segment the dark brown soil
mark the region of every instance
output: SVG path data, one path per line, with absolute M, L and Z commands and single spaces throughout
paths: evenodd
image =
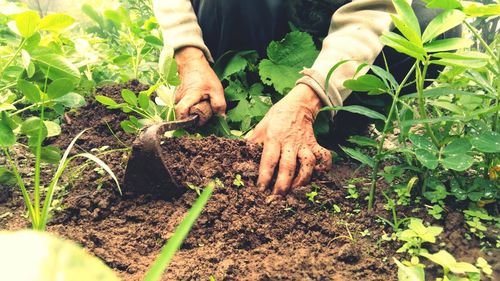
M 357 166 L 348 163 L 337 164 L 331 174 L 315 178 L 314 184 L 294 190 L 286 199 L 281 200 L 260 192 L 254 187 L 260 155 L 260 147 L 240 141 L 209 137 L 204 139 L 186 138 L 166 139 L 163 144 L 165 155 L 169 158 L 173 175 L 179 183 L 201 185 L 214 178 L 219 178 L 224 184 L 224 188 L 217 188 L 165 275 L 163 280 L 208 280 L 212 275 L 217 280 L 397 280 L 396 268 L 392 260 L 398 245 L 393 242 L 383 242 L 380 237 L 391 230 L 377 221 L 377 215 L 389 217 L 380 197 L 373 213 L 366 213 L 365 201 L 347 199 L 346 184 L 355 175 Z M 129 192 L 120 197 L 115 186 L 90 167 L 80 174 L 66 179 L 71 183 L 63 202 L 64 210 L 56 214 L 48 230 L 78 242 L 113 268 L 126 280 L 140 280 L 197 196 L 196 192 L 188 189 L 179 199 L 167 200 L 154 194 L 137 195 Z M 116 150 L 132 143 L 133 137 L 120 131 L 119 122 L 127 117 L 123 113 L 107 110 L 94 101 L 71 117 L 72 123 L 64 126 L 62 136 L 54 143 L 63 147 L 82 129 L 91 128 L 79 143 L 79 148 L 87 151 L 105 146 Z M 463 239 L 465 230 L 463 218 L 457 218 L 457 213 L 451 212 L 446 217 L 445 232 L 439 241 L 459 259 L 465 257 L 471 260 L 484 253 L 480 252 L 478 242 Z M 23 212 L 16 192 L 9 206 L 16 215 L 0 221 L 0 228 L 17 229 L 28 226 L 25 219 L 18 216 Z M 99 156 L 122 178 L 123 176 L 127 153 L 120 151 Z M 101 89 L 99 93 L 118 98 L 121 86 L 109 86 Z M 422 209 L 414 213 L 401 209 L 400 216 L 423 216 Z M 240 174 L 246 186 L 238 187 L 233 184 L 234 176 Z M 357 183 L 362 199 L 366 194 L 366 183 Z M 135 90 L 143 90 L 142 85 L 132 82 L 124 86 Z M 305 194 L 313 190 L 319 192 L 312 203 Z M 341 209 L 340 213 L 333 213 L 334 203 Z M 494 255 L 486 258 L 491 262 L 496 260 Z M 114 131 L 113 135 L 106 124 Z

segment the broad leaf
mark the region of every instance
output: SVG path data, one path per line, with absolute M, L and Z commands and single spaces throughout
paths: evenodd
M 18 88 L 30 102 L 34 103 L 42 101 L 41 100 L 41 93 L 38 87 L 34 84 L 25 80 L 20 79 L 19 81 L 18 79 L 17 86 Z
M 416 134 L 410 134 L 409 137 L 410 140 L 414 146 L 420 149 L 421 149 L 433 152 L 437 152 L 437 148 L 428 137 Z
M 54 54 L 44 54 L 42 55 L 34 55 L 32 58 L 42 69 L 45 73 L 48 73 L 48 77 L 53 80 L 56 80 L 62 78 L 67 78 L 72 80 L 74 84 L 78 83 L 80 79 L 80 72 L 76 66 L 69 62 L 67 59 L 60 55 Z
M 465 5 L 463 12 L 468 15 L 466 16 L 473 17 L 495 16 L 497 16 L 500 14 L 500 4 L 495 4 L 483 5 L 479 3 L 473 2 L 467 2 L 469 3 L 464 3 Z
M 41 30 L 46 30 L 59 32 L 71 26 L 75 21 L 71 16 L 64 14 L 57 13 L 55 14 L 50 14 L 46 16 L 40 21 L 39 28 Z
M 121 91 L 121 95 L 124 101 L 129 104 L 135 106 L 138 104 L 137 97 L 133 91 L 126 89 L 124 89 Z
M 462 154 L 466 153 L 470 151 L 472 147 L 470 141 L 464 138 L 460 138 L 452 140 L 448 145 L 447 144 L 443 150 L 443 154 L 446 155 L 451 155 Z
M 465 14 L 458 10 L 452 9 L 454 10 L 446 10 L 433 19 L 428 25 L 425 30 L 422 36 L 424 43 L 432 40 L 443 33 L 461 24 L 465 19 Z
M 450 38 L 446 39 L 442 39 L 433 41 L 425 44 L 424 48 L 428 53 L 441 52 L 454 50 L 467 48 L 471 46 L 473 43 L 473 41 L 469 39 L 465 38 Z
M 461 52 L 453 53 L 446 52 L 433 54 L 433 57 L 442 58 L 439 60 L 433 60 L 430 62 L 437 64 L 448 66 L 463 67 L 469 69 L 473 68 L 474 69 L 481 68 L 487 65 L 489 57 L 485 54 L 480 52 L 470 51 L 465 52 Z
M 405 38 L 400 35 L 393 32 L 388 32 L 383 34 L 380 38 L 380 40 L 383 44 L 392 48 L 399 52 L 420 60 L 423 60 L 425 53 L 424 49 L 416 44 L 409 41 Z
M 457 274 L 470 273 L 479 273 L 479 271 L 476 267 L 471 264 L 463 262 L 457 262 L 455 258 L 445 250 L 440 250 L 439 252 L 432 254 L 427 253 L 423 251 L 420 255 L 425 257 L 435 263 L 440 265 L 444 268 L 448 269 L 452 272 Z
M 47 94 L 50 99 L 56 99 L 65 95 L 74 90 L 75 86 L 72 79 L 65 78 L 62 78 L 55 80 L 48 86 L 47 90 Z
M 112 99 L 108 97 L 100 95 L 96 95 L 98 96 L 95 96 L 95 99 L 102 104 L 108 106 L 116 106 L 119 104 Z
M 244 70 L 246 67 L 248 63 L 246 59 L 237 53 L 234 56 L 230 58 L 222 74 L 221 75 L 220 79 L 223 80 L 234 74 Z
M 400 31 L 411 41 L 417 44 L 417 45 L 421 45 L 420 34 L 421 34 L 420 25 L 418 19 L 415 14 L 410 4 L 407 0 L 393 0 L 394 6 L 399 17 L 400 22 L 394 22 Z M 404 25 L 403 29 L 400 29 L 401 25 Z M 392 16 L 393 20 L 396 18 Z
M 36 31 L 38 26 L 40 22 L 40 17 L 38 13 L 34 11 L 30 10 L 29 11 L 23 12 L 14 16 L 15 21 L 17 29 L 21 36 L 25 38 L 31 37 Z
M 378 94 L 383 93 L 387 91 L 387 87 L 385 83 L 378 77 L 371 74 L 366 74 L 361 76 L 356 79 L 350 79 L 345 81 L 344 84 L 345 87 L 357 92 L 368 92 L 368 94 Z
M 395 258 L 393 258 L 394 262 L 397 264 L 398 268 L 398 281 L 425 281 L 425 273 L 423 267 L 417 265 L 415 266 L 406 266 L 400 262 Z
M 430 0 L 426 6 L 427 8 L 438 9 L 444 9 L 446 10 L 460 8 L 462 7 L 462 4 L 457 0 Z
M 2 122 L 0 122 L 0 147 L 8 147 L 14 145 L 16 142 L 16 138 L 14 133 L 10 127 Z
M 438 159 L 436 155 L 428 150 L 420 149 L 416 149 L 415 152 L 416 157 L 419 162 L 424 166 L 429 169 L 434 169 L 437 167 L 438 163 Z
M 50 137 L 57 136 L 61 133 L 61 129 L 60 125 L 52 121 L 46 120 L 43 121 L 47 129 L 47 137 Z
M 496 132 L 490 131 L 488 132 L 484 132 L 480 134 L 474 136 L 470 139 L 473 146 L 478 150 L 482 152 L 489 153 L 500 153 L 500 134 Z
M 63 96 L 59 97 L 53 100 L 69 108 L 77 108 L 86 105 L 85 98 L 79 94 L 72 92 L 69 93 Z
M 469 168 L 474 162 L 474 158 L 471 156 L 467 154 L 455 154 L 453 155 L 445 155 L 444 158 L 440 159 L 441 164 L 446 168 L 458 171 L 463 171 Z
M 310 35 L 306 33 L 294 31 L 288 34 L 279 42 L 275 41 L 271 42 L 267 49 L 268 58 L 261 61 L 259 65 L 259 74 L 264 84 L 273 86 L 279 93 L 284 94 L 294 86 L 297 79 L 301 78 L 300 71 L 305 67 L 310 67 L 318 55 L 318 52 Z
M 39 130 L 42 130 L 41 134 L 42 138 L 42 141 L 48 135 L 48 131 L 46 126 L 45 125 L 39 117 L 28 117 L 21 125 L 20 132 L 30 137 L 33 137 L 38 138 L 39 132 Z
M 58 148 L 54 146 L 47 146 L 41 148 L 41 160 L 47 163 L 54 164 L 58 164 L 61 159 L 61 150 Z

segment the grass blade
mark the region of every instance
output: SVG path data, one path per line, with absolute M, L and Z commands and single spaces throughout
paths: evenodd
M 160 254 L 146 274 L 144 281 L 156 281 L 160 279 L 164 271 L 179 248 L 203 209 L 211 195 L 215 185 L 215 184 L 212 180 L 207 186 L 193 205 L 184 219 L 176 229 L 172 237 L 171 237 L 163 248 Z

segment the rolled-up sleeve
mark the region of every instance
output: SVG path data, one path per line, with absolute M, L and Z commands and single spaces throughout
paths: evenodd
M 354 0 L 336 11 L 333 15 L 328 36 L 324 39 L 321 51 L 311 68 L 302 70 L 303 77 L 296 82 L 309 85 L 321 99 L 325 106 L 340 106 L 349 95 L 351 91 L 343 86 L 344 81 L 353 78 L 359 65 L 364 62 L 372 64 L 383 48 L 379 38 L 383 32 L 391 30 L 392 24 L 390 13 L 396 13 L 391 0 Z M 326 79 L 331 67 L 344 60 L 349 61 L 341 65 L 333 72 L 325 90 Z M 357 74 L 358 76 L 366 73 L 368 69 L 366 68 Z M 332 117 L 336 114 L 332 110 Z
M 198 48 L 203 51 L 206 57 L 210 61 L 214 61 L 209 50 L 203 40 L 202 32 L 193 9 L 191 2 L 188 0 L 153 0 L 153 7 L 155 15 L 162 31 L 165 45 L 172 47 L 176 50 L 189 46 Z

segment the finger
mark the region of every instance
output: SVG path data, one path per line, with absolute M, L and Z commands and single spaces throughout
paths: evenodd
M 212 93 L 210 93 L 210 102 L 212 109 L 214 113 L 221 116 L 225 116 L 226 108 L 226 102 L 222 88 L 218 89 Z
M 186 94 L 179 102 L 175 107 L 176 117 L 180 119 L 187 118 L 189 114 L 190 110 L 191 107 L 196 104 L 200 102 L 201 98 L 201 96 L 194 94 Z
M 255 143 L 263 144 L 263 139 L 265 138 L 262 138 L 263 134 L 262 135 L 263 130 L 261 129 L 263 126 L 263 122 L 265 121 L 261 121 L 255 128 L 251 130 L 246 134 L 245 139 L 250 142 Z
M 280 154 L 280 146 L 277 142 L 269 141 L 264 144 L 262 155 L 259 168 L 259 176 L 257 181 L 257 185 L 262 192 L 266 189 L 270 182 L 274 173 L 275 168 L 279 160 Z
M 186 91 L 182 90 L 182 86 L 178 88 L 177 89 L 174 93 L 175 102 L 176 104 L 179 103 L 180 100 L 184 97 L 185 93 L 185 92 Z
M 290 145 L 288 145 L 282 148 L 279 164 L 279 169 L 277 179 L 273 190 L 273 194 L 278 194 L 285 195 L 288 191 L 290 189 L 293 178 L 295 174 L 295 170 L 297 163 L 297 148 Z
M 316 164 L 316 158 L 312 151 L 308 147 L 304 147 L 299 150 L 298 154 L 298 158 L 300 163 L 300 168 L 299 172 L 297 176 L 292 183 L 292 187 L 295 188 L 307 184 L 310 180 L 312 176 L 315 164 Z
M 314 170 L 320 172 L 329 170 L 332 166 L 332 158 L 331 153 L 329 150 L 322 147 L 318 144 L 312 150 L 316 158 L 317 162 L 314 168 Z

